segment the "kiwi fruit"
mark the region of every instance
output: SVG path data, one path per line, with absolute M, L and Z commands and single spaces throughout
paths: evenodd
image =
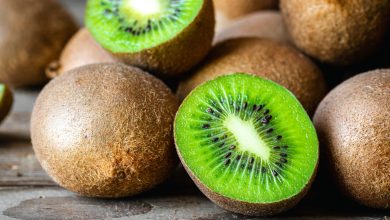
M 201 85 L 191 92 L 180 106 L 174 122 L 174 132 L 176 147 L 183 165 L 196 184 L 205 195 L 218 205 L 228 210 L 242 214 L 257 216 L 274 215 L 293 207 L 308 191 L 315 175 L 318 161 L 319 153 L 317 136 L 313 125 L 308 115 L 294 95 L 283 87 L 271 81 L 249 74 L 237 73 L 216 78 Z
M 318 104 L 325 95 L 327 90 L 325 81 L 320 70 L 307 58 L 297 50 L 287 45 L 269 40 L 257 38 L 237 38 L 225 41 L 215 45 L 206 59 L 198 68 L 193 71 L 192 76 L 180 83 L 177 93 L 182 100 L 193 89 L 200 84 L 221 75 L 239 72 L 246 72 L 267 78 L 280 84 L 294 93 L 311 116 Z
M 54 0 L 0 0 L 0 81 L 14 87 L 31 86 L 38 85 L 44 83 L 47 79 L 44 71 L 47 64 L 51 61 L 57 59 L 66 43 L 69 39 L 77 30 L 77 26 L 72 18 L 58 2 Z
M 229 26 L 231 22 L 240 17 L 253 13 L 263 10 L 276 9 L 278 5 L 279 1 L 277 0 L 243 0 L 238 1 L 234 0 L 235 1 L 227 0 L 213 0 L 215 6 L 216 12 L 216 31 L 218 32 Z
M 94 38 L 106 49 L 125 63 L 136 66 L 155 74 L 162 78 L 176 78 L 187 72 L 188 70 L 201 61 L 208 52 L 211 46 L 214 35 L 214 27 L 215 23 L 213 3 L 209 0 L 177 0 L 173 1 L 159 0 L 120 0 L 116 1 L 106 0 L 88 0 L 86 11 L 86 25 Z
M 226 27 L 216 34 L 214 41 L 216 43 L 224 41 L 228 39 L 242 37 L 260 37 L 282 42 L 289 42 L 289 38 L 287 32 L 281 13 L 276 11 L 272 11 L 262 11 L 250 14 L 236 19 L 230 22 Z
M 59 61 L 54 61 L 49 64 L 46 69 L 46 74 L 49 78 L 53 78 L 65 72 L 75 68 L 90 64 L 101 63 L 109 63 L 118 62 L 94 40 L 89 32 L 86 28 L 82 28 L 72 37 L 65 47 L 61 54 Z
M 167 86 L 153 76 L 137 68 L 115 63 L 109 64 L 93 64 L 80 67 L 69 71 L 53 79 L 43 90 L 38 97 L 32 113 L 31 124 L 31 137 L 34 150 L 41 165 L 58 184 L 69 190 L 85 196 L 98 197 L 122 197 L 134 195 L 150 189 L 163 181 L 175 170 L 178 161 L 174 146 L 173 134 L 173 127 L 174 117 L 178 107 L 178 100 Z
M 2 122 L 6 116 L 7 116 L 11 109 L 13 102 L 13 95 L 11 91 L 7 85 L 0 83 L 0 122 Z
M 314 117 L 314 123 L 319 135 L 321 147 L 326 157 L 327 167 L 332 178 L 343 192 L 358 202 L 369 207 L 390 209 L 390 165 L 389 161 L 390 157 L 389 139 L 390 121 L 390 69 L 380 69 L 363 73 L 349 79 L 338 86 L 328 94 L 318 107 Z
M 230 19 L 234 19 L 240 17 L 244 15 L 258 11 L 269 9 L 274 9 L 278 7 L 279 0 L 245 0 L 241 1 L 221 0 L 213 0 L 215 7 L 216 11 L 220 12 L 221 13 L 226 17 Z
M 351 65 L 363 61 L 377 51 L 381 46 L 384 41 L 385 36 L 390 26 L 390 1 L 376 0 L 369 1 L 363 0 L 348 1 L 340 0 L 309 0 L 305 1 L 297 0 L 281 0 L 280 6 L 288 29 L 293 41 L 301 50 L 320 61 L 334 65 Z

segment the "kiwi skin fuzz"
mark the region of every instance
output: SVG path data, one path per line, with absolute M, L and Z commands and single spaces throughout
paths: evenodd
M 215 35 L 214 44 L 224 41 L 228 39 L 243 37 L 260 37 L 277 41 L 282 42 L 289 42 L 290 40 L 281 13 L 276 11 L 267 10 L 249 14 L 250 15 L 243 16 L 232 21 L 224 28 Z
M 177 91 L 178 96 L 182 100 L 196 87 L 204 82 L 215 78 L 219 76 L 237 72 L 246 72 L 269 79 L 289 89 L 298 99 L 302 104 L 310 116 L 313 114 L 318 104 L 325 95 L 327 90 L 325 80 L 319 68 L 301 53 L 295 49 L 287 45 L 269 40 L 258 38 L 237 38 L 218 43 L 214 47 L 206 58 L 204 62 L 195 69 L 190 77 L 181 82 Z
M 330 0 L 310 0 L 306 1 L 296 0 L 281 0 L 280 6 L 285 19 L 286 24 L 292 38 L 296 46 L 311 56 L 323 62 L 331 64 L 344 66 L 354 64 L 367 58 L 378 50 L 384 41 L 385 35 L 390 26 L 390 1 L 376 0 L 369 1 L 361 0 L 352 1 Z
M 170 78 L 177 78 L 184 74 L 201 61 L 207 54 L 211 48 L 214 32 L 215 21 L 213 3 L 209 0 L 204 0 L 201 10 L 192 23 L 188 26 L 180 33 L 172 39 L 158 46 L 135 53 L 113 53 L 113 55 L 117 57 L 125 63 L 131 65 L 135 66 L 155 74 L 160 77 L 165 79 Z
M 348 80 L 341 84 L 328 94 L 319 106 L 314 117 L 314 123 L 318 133 L 322 150 L 327 162 L 326 166 L 329 172 L 329 177 L 335 181 L 341 191 L 358 202 L 364 205 L 375 208 L 390 209 L 390 165 L 389 161 L 390 155 L 389 139 L 390 121 L 390 69 L 380 69 L 360 74 Z
M 60 185 L 69 190 L 85 196 L 111 198 L 131 196 L 148 190 L 164 181 L 175 169 L 178 163 L 172 132 L 174 117 L 178 107 L 178 100 L 166 85 L 156 78 L 137 68 L 126 66 L 122 64 L 92 64 L 69 71 L 52 80 L 43 90 L 37 100 L 32 113 L 31 126 L 31 136 L 34 150 L 42 166 L 51 177 Z
M 82 28 L 71 38 L 63 50 L 60 57 L 59 61 L 54 61 L 49 64 L 46 68 L 46 74 L 49 78 L 53 78 L 58 76 L 65 72 L 73 69 L 79 67 L 90 64 L 101 63 L 111 63 L 118 62 L 105 50 L 94 40 L 89 32 L 86 28 Z
M 0 122 L 2 122 L 8 114 L 10 112 L 13 102 L 13 96 L 12 92 L 7 85 L 6 87 L 5 85 L 5 89 L 0 105 Z
M 221 12 L 223 15 L 229 19 L 233 19 L 247 14 L 266 9 L 276 9 L 278 6 L 279 1 L 277 0 L 246 0 L 242 1 L 220 0 L 213 0 L 216 10 Z
M 2 15 L 0 21 L 0 39 L 0 81 L 6 83 L 10 86 L 17 87 L 38 85 L 48 81 L 44 73 L 45 66 L 51 61 L 57 59 L 62 49 L 68 40 L 77 30 L 77 26 L 71 17 L 60 4 L 53 0 L 42 0 L 38 1 L 34 0 L 0 0 L 0 14 Z

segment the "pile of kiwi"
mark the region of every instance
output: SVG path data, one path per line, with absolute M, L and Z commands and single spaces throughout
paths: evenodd
M 0 0 L 0 27 L 0 82 L 15 86 L 31 86 L 53 78 L 43 89 L 36 101 L 31 118 L 31 137 L 34 150 L 44 170 L 62 187 L 84 196 L 106 198 L 114 198 L 132 196 L 152 189 L 169 178 L 181 162 L 191 179 L 208 198 L 222 208 L 245 215 L 258 216 L 276 215 L 293 207 L 305 197 L 315 179 L 319 164 L 329 171 L 328 178 L 333 180 L 342 192 L 364 205 L 384 209 L 390 209 L 390 69 L 373 70 L 348 79 L 351 74 L 335 75 L 349 68 L 353 68 L 378 56 L 390 29 L 390 1 L 375 0 L 371 1 L 281 0 L 279 12 L 277 0 L 252 0 L 240 1 L 216 0 L 86 0 L 85 26 L 77 32 L 71 17 L 53 0 L 38 1 L 26 0 Z M 4 118 L 12 103 L 12 96 L 7 86 L 0 84 L 0 119 Z M 222 14 L 230 23 L 215 34 L 216 20 Z M 168 87 L 164 82 L 171 82 L 174 86 Z M 28 1 L 32 7 L 22 7 Z M 26 35 L 16 35 L 24 29 Z

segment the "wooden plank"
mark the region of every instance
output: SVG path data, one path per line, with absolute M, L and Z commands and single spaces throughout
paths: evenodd
M 115 218 L 122 219 L 131 217 L 131 219 L 252 219 L 251 217 L 239 215 L 226 211 L 218 207 L 202 195 L 192 186 L 185 188 L 183 184 L 181 186 L 165 184 L 152 191 L 136 197 L 123 199 L 97 199 L 80 197 L 67 191 L 57 187 L 27 188 L 14 187 L 0 188 L 0 215 L 0 219 L 14 218 L 23 219 L 109 219 Z M 312 199 L 306 199 L 299 205 L 295 208 L 277 217 L 285 219 L 346 219 L 361 220 L 359 219 L 386 220 L 389 218 L 384 211 L 377 211 L 375 215 L 372 214 L 372 210 L 355 206 L 349 206 L 341 205 L 336 201 L 332 202 L 328 201 L 327 206 L 318 206 L 319 201 L 317 197 Z

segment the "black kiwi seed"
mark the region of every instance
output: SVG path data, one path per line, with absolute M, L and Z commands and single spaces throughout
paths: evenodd
M 225 158 L 229 158 L 232 154 L 233 153 L 229 152 L 225 155 Z
M 272 118 L 272 116 L 270 115 L 265 116 L 264 119 L 263 117 L 261 121 L 263 125 L 264 124 L 265 125 L 269 123 Z
M 210 125 L 208 124 L 203 124 L 202 128 L 206 129 L 210 128 Z
M 273 149 L 278 150 L 280 149 L 280 146 L 274 146 Z
M 213 143 L 218 142 L 219 138 L 217 136 L 215 139 L 214 137 L 212 141 L 215 142 Z
M 248 102 L 244 102 L 243 105 L 243 109 L 246 109 L 248 104 L 246 103 Z
M 275 130 L 273 128 L 269 128 L 266 132 L 269 133 L 271 133 Z
M 275 139 L 277 140 L 281 140 L 282 138 L 281 134 L 280 136 L 279 134 L 278 137 L 277 135 Z
M 284 146 L 281 148 L 287 149 L 288 147 L 289 146 Z
M 270 110 L 268 109 L 266 109 L 264 113 L 264 115 L 266 115 L 270 113 Z
M 219 146 L 219 148 L 223 147 L 225 143 L 223 141 Z
M 285 163 L 287 163 L 287 159 L 283 158 L 280 158 L 280 162 Z
M 214 112 L 212 108 L 208 108 L 207 111 L 207 112 L 212 114 Z
M 261 170 L 262 173 L 266 173 L 267 169 L 264 167 L 262 167 Z
M 287 157 L 287 154 L 285 153 L 280 153 L 280 156 L 283 157 Z
M 236 160 L 240 160 L 241 159 L 241 155 L 238 155 L 236 158 Z
M 272 172 L 273 176 L 276 176 L 274 177 L 278 176 L 278 172 L 274 170 Z
M 228 148 L 232 150 L 236 148 L 236 146 L 234 145 L 233 145 Z
M 254 162 L 254 158 L 252 156 L 250 159 L 250 164 L 253 164 Z
M 227 165 L 229 165 L 231 161 L 232 160 L 228 159 L 226 160 L 225 160 L 224 164 Z

